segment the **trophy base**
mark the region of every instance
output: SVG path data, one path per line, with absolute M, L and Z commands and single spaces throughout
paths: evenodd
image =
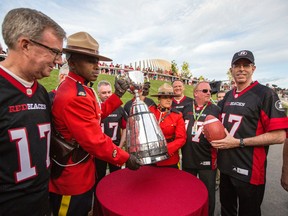
M 140 160 L 142 165 L 146 165 L 155 163 L 160 161 L 165 160 L 169 158 L 167 154 L 162 154 L 164 155 L 159 155 L 150 157 L 140 158 L 138 159 Z

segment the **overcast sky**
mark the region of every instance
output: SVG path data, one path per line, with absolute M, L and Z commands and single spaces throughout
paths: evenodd
M 288 0 L 282 0 L 157 0 L 48 0 L 1 0 L 0 15 L 1 24 L 6 13 L 13 8 L 26 7 L 39 10 L 51 17 L 61 25 L 69 35 L 79 31 L 85 31 L 91 34 L 100 44 L 100 54 L 113 58 L 113 63 L 127 64 L 146 59 L 164 59 L 170 62 L 174 59 L 180 69 L 184 61 L 189 63 L 191 74 L 196 77 L 203 76 L 211 80 L 228 80 L 226 73 L 230 66 L 233 53 L 243 49 L 250 49 L 254 54 L 257 68 L 254 74 L 254 79 L 264 84 L 268 83 L 277 85 L 282 88 L 288 88 Z M 6 47 L 1 35 L 0 40 L 2 46 Z

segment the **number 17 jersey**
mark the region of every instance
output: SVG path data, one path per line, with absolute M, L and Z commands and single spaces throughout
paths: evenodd
M 248 87 L 239 93 L 236 93 L 235 89 L 227 92 L 223 100 L 222 107 L 222 112 L 221 116 L 224 127 L 228 130 L 231 135 L 238 139 L 253 137 L 272 131 L 288 128 L 288 120 L 277 94 L 271 89 L 260 84 L 256 81 Z M 218 166 L 221 172 L 248 183 L 256 185 L 264 184 L 265 182 L 267 157 L 269 146 L 247 146 L 243 148 L 238 147 L 230 149 L 218 150 Z
M 44 87 L 35 81 L 31 88 L 27 88 L 7 73 L 0 67 L 0 158 L 0 216 L 1 214 L 1 204 L 20 197 L 26 197 L 32 199 L 31 194 L 37 195 L 40 191 L 48 194 L 49 169 L 50 163 L 48 152 L 50 136 L 50 123 L 51 119 L 49 98 L 47 92 Z

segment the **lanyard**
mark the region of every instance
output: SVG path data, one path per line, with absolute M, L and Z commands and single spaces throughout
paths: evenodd
M 196 135 L 196 133 L 198 130 L 197 123 L 200 117 L 207 106 L 207 104 L 205 104 L 205 105 L 199 114 L 197 118 L 196 119 L 196 114 L 194 100 L 193 103 L 193 110 L 194 124 L 192 128 L 192 136 Z
M 207 104 L 205 104 L 205 105 L 199 114 L 197 118 L 196 119 L 195 105 L 193 101 L 193 114 L 195 122 L 197 122 L 205 109 L 207 106 Z

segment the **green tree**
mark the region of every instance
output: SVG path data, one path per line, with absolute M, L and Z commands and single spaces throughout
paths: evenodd
M 172 60 L 171 64 L 171 68 L 173 75 L 174 76 L 178 76 L 178 67 L 176 62 L 174 61 L 176 60 Z
M 192 76 L 192 75 L 189 68 L 189 63 L 184 61 L 181 67 L 181 77 L 184 78 L 190 79 Z
M 205 80 L 204 76 L 201 75 L 198 79 L 200 81 L 204 81 Z
M 228 80 L 231 81 L 233 80 L 232 74 L 231 73 L 230 68 L 229 68 L 226 74 L 227 74 Z

